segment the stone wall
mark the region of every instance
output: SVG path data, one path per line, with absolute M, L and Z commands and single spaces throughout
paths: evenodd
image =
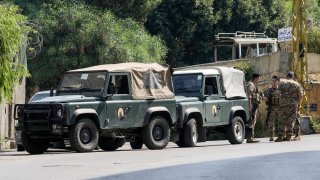
M 8 148 L 12 147 L 12 143 L 14 145 L 15 132 L 14 131 L 14 121 L 13 116 L 14 108 L 14 104 L 20 104 L 25 103 L 25 97 L 26 91 L 25 89 L 26 79 L 24 78 L 15 86 L 13 96 L 13 104 L 5 103 L 0 104 L 0 151 L 4 149 L 8 149 Z M 18 54 L 17 55 L 18 63 L 27 66 L 27 62 L 26 51 L 27 45 L 25 44 L 20 50 Z
M 25 86 L 25 77 L 21 82 L 20 84 L 16 85 L 15 89 L 14 94 L 13 104 L 10 104 L 6 103 L 0 104 L 0 150 L 7 149 L 8 149 L 10 145 L 10 141 L 14 140 L 15 136 L 14 131 L 14 121 L 13 116 L 14 108 L 14 104 L 18 104 L 25 103 L 25 93 L 26 95 Z
M 249 59 L 245 59 L 224 61 L 220 61 L 213 63 L 204 64 L 184 67 L 189 69 L 201 67 L 207 68 L 211 66 L 216 66 L 241 67 L 241 63 L 245 63 L 249 62 L 252 67 L 254 72 L 261 74 L 261 80 L 259 86 L 260 92 L 271 86 L 271 79 L 273 75 L 277 75 L 281 78 L 285 78 L 287 73 L 287 72 L 291 70 L 292 57 L 291 53 L 283 52 L 277 52 L 275 53 Z M 320 55 L 318 54 L 308 53 L 308 66 L 309 78 L 315 80 L 320 81 Z M 265 126 L 266 112 L 266 107 L 265 103 L 261 103 L 257 117 L 258 123 L 261 126 Z M 180 68 L 175 68 L 178 69 Z
M 311 74 L 316 74 L 320 73 L 320 54 L 308 53 L 308 72 Z

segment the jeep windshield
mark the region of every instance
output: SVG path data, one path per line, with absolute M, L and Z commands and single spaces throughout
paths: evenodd
M 184 96 L 199 96 L 201 95 L 202 85 L 202 78 L 203 78 L 202 74 L 176 74 L 178 75 L 173 75 L 173 82 L 175 94 L 179 96 L 179 95 Z
M 104 90 L 104 86 L 106 77 L 106 72 L 75 72 L 77 73 L 72 72 L 71 73 L 67 73 L 64 75 L 59 88 L 59 94 L 82 94 L 88 96 L 101 96 Z

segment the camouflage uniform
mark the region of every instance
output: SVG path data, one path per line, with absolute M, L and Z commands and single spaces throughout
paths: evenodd
M 279 88 L 278 88 L 281 93 L 280 103 L 279 120 L 279 137 L 283 137 L 286 136 L 286 140 L 290 140 L 292 135 L 293 127 L 296 120 L 298 104 L 298 101 L 299 95 L 302 95 L 302 89 L 301 85 L 293 80 L 282 79 L 279 84 Z
M 300 140 L 301 127 L 300 126 L 300 114 L 301 113 L 297 112 L 296 120 L 294 124 L 294 133 L 295 135 L 294 140 L 296 141 Z M 301 88 L 302 90 L 303 88 L 301 85 L 301 84 L 299 84 Z
M 294 133 L 295 135 L 294 140 L 296 141 L 300 140 L 301 127 L 300 126 L 300 113 L 297 112 L 296 120 L 294 126 L 293 130 L 294 128 Z
M 253 129 L 252 130 L 250 135 L 249 133 L 250 138 L 254 138 L 254 130 L 256 122 L 256 116 L 258 108 L 262 98 L 259 92 L 258 87 L 256 87 L 254 83 L 250 81 L 247 85 L 247 95 L 251 100 L 251 106 L 252 106 L 250 110 L 250 115 L 249 128 Z
M 280 99 L 279 92 L 277 88 L 276 88 L 271 87 L 264 91 L 264 96 L 268 99 L 267 103 L 268 107 L 267 118 L 268 129 L 270 136 L 270 140 L 273 141 L 275 127 L 274 124 L 276 119 L 279 120 L 279 115 Z

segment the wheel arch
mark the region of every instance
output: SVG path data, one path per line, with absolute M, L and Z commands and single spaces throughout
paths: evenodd
M 188 108 L 184 113 L 183 123 L 181 124 L 185 124 L 189 119 L 194 118 L 196 121 L 198 125 L 202 126 L 203 124 L 203 118 L 201 113 L 199 109 L 195 108 Z
M 243 121 L 246 125 L 247 121 L 248 123 L 247 116 L 245 109 L 241 106 L 235 106 L 231 108 L 230 113 L 229 120 L 229 124 L 231 124 L 234 117 L 238 116 L 242 118 Z
M 100 129 L 100 127 L 99 118 L 97 112 L 93 109 L 78 109 L 73 112 L 71 120 L 71 124 L 73 124 L 77 123 L 80 119 L 84 118 L 88 118 L 92 120 L 94 122 L 98 129 Z
M 144 122 L 143 124 L 144 126 L 148 124 L 151 118 L 155 116 L 161 116 L 167 120 L 170 126 L 174 124 L 173 121 L 173 120 L 168 109 L 165 107 L 162 106 L 158 107 L 152 107 L 147 110 L 144 118 Z

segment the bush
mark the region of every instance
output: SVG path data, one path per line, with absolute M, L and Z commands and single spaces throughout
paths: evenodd
M 18 54 L 22 47 L 26 45 L 27 40 L 27 34 L 32 30 L 27 24 L 27 18 L 19 13 L 19 7 L 9 4 L 0 4 L 0 65 L 0 103 L 6 100 L 12 103 L 13 97 L 14 85 L 24 76 L 28 76 L 29 74 L 25 66 L 19 63 L 19 58 Z
M 320 116 L 318 115 L 313 115 L 311 121 L 311 128 L 314 133 L 320 133 Z
M 307 35 L 308 40 L 307 47 L 307 52 L 310 53 L 316 53 L 320 54 L 320 40 L 319 42 L 320 36 L 320 27 L 314 27 L 310 29 L 309 28 Z
M 43 46 L 41 52 L 33 59 L 28 60 L 28 67 L 33 78 L 28 80 L 28 93 L 34 89 L 48 89 L 55 88 L 60 80 L 60 76 L 64 71 L 101 64 L 127 62 L 154 62 L 163 63 L 167 50 L 160 37 L 152 36 L 145 30 L 143 25 L 134 21 L 130 18 L 124 19 L 117 18 L 110 11 L 102 10 L 79 1 L 73 0 L 68 1 L 58 0 L 42 3 L 29 3 L 25 10 L 30 18 L 41 27 L 39 30 L 43 37 Z

